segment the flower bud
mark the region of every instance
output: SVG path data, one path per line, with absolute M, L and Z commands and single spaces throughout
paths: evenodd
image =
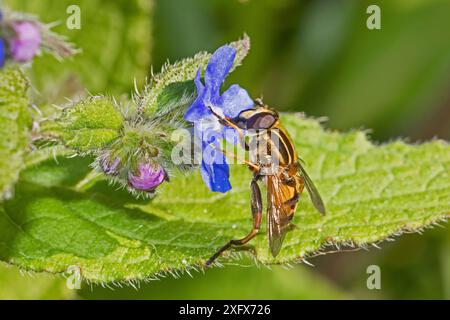
M 103 156 L 99 161 L 100 166 L 103 172 L 108 175 L 117 175 L 120 165 L 120 159 L 118 158 L 111 159 L 109 156 Z
M 10 48 L 11 54 L 14 60 L 18 62 L 26 62 L 31 60 L 37 53 L 41 44 L 42 40 L 39 28 L 33 23 L 25 21 L 13 24 L 13 29 L 15 33 L 15 37 L 10 40 Z
M 131 172 L 129 173 L 128 178 L 129 185 L 135 189 L 143 191 L 152 191 L 162 183 L 166 178 L 166 173 L 164 169 L 158 164 L 144 163 L 138 165 L 138 171 L 135 175 Z

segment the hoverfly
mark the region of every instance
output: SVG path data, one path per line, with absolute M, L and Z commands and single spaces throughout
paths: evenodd
M 266 210 L 267 230 L 271 254 L 275 257 L 279 253 L 285 236 L 295 212 L 299 198 L 305 186 L 315 207 L 324 216 L 326 211 L 321 197 L 314 184 L 306 172 L 295 150 L 293 142 L 288 133 L 281 124 L 277 112 L 268 108 L 261 100 L 256 99 L 254 108 L 242 111 L 236 118 L 229 118 L 219 115 L 211 107 L 211 111 L 218 119 L 221 124 L 235 129 L 239 133 L 241 145 L 250 153 L 250 160 L 255 159 L 257 161 L 246 161 L 247 166 L 253 173 L 253 178 L 250 185 L 251 191 L 251 209 L 253 220 L 253 227 L 248 235 L 240 239 L 231 240 L 221 248 L 206 262 L 207 266 L 212 264 L 222 253 L 233 246 L 242 246 L 254 238 L 259 231 L 262 220 L 262 211 L 263 203 L 258 181 L 262 181 L 267 187 L 267 206 Z M 244 138 L 247 134 L 249 139 Z

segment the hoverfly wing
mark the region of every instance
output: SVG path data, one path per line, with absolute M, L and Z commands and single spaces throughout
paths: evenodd
M 268 226 L 269 244 L 270 250 L 273 257 L 276 257 L 280 251 L 283 243 L 286 232 L 286 231 L 281 228 L 280 227 L 276 222 L 274 217 L 270 215 L 269 214 L 268 221 Z
M 323 201 L 316 187 L 302 165 L 301 161 L 298 161 L 298 168 L 299 166 L 300 173 L 304 180 L 306 189 L 307 189 L 313 204 L 318 211 L 323 215 L 327 214 L 326 213 L 326 209 Z
M 295 188 L 282 183 L 281 179 L 274 175 L 270 176 L 267 176 L 267 229 L 269 241 L 269 245 L 271 252 L 274 257 L 278 254 L 282 246 L 282 244 L 294 213 L 298 199 L 298 194 Z

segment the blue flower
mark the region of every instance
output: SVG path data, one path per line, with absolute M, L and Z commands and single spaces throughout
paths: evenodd
M 0 67 L 4 67 L 3 66 L 5 62 L 5 44 L 3 39 L 1 37 L 0 39 Z
M 236 54 L 236 49 L 229 46 L 222 46 L 211 57 L 206 68 L 204 76 L 204 85 L 201 80 L 201 69 L 200 67 L 194 80 L 197 90 L 197 98 L 185 113 L 184 118 L 188 121 L 194 123 L 194 131 L 196 136 L 201 138 L 202 156 L 201 171 L 204 182 L 212 191 L 221 192 L 226 192 L 231 189 L 231 185 L 229 181 L 229 167 L 224 155 L 218 150 L 220 147 L 220 140 L 230 136 L 228 133 L 231 129 L 220 124 L 217 118 L 211 111 L 211 109 L 216 113 L 222 116 L 233 118 L 239 115 L 239 113 L 253 107 L 253 101 L 249 96 L 246 90 L 235 84 L 231 86 L 221 95 L 220 89 L 233 64 Z
M 4 39 L 0 38 L 0 68 L 3 67 L 5 62 L 6 56 L 5 49 L 6 51 Z M 3 13 L 0 9 L 0 24 L 3 20 Z

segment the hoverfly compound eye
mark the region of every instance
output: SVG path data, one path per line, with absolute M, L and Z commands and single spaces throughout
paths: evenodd
M 251 113 L 249 110 L 244 110 L 235 118 L 233 120 L 234 124 L 240 128 L 245 130 L 248 129 L 247 124 L 247 122 Z
M 272 113 L 266 112 L 262 112 L 255 115 L 248 119 L 247 124 L 247 128 L 252 129 L 268 129 L 272 127 L 277 120 L 277 117 Z

